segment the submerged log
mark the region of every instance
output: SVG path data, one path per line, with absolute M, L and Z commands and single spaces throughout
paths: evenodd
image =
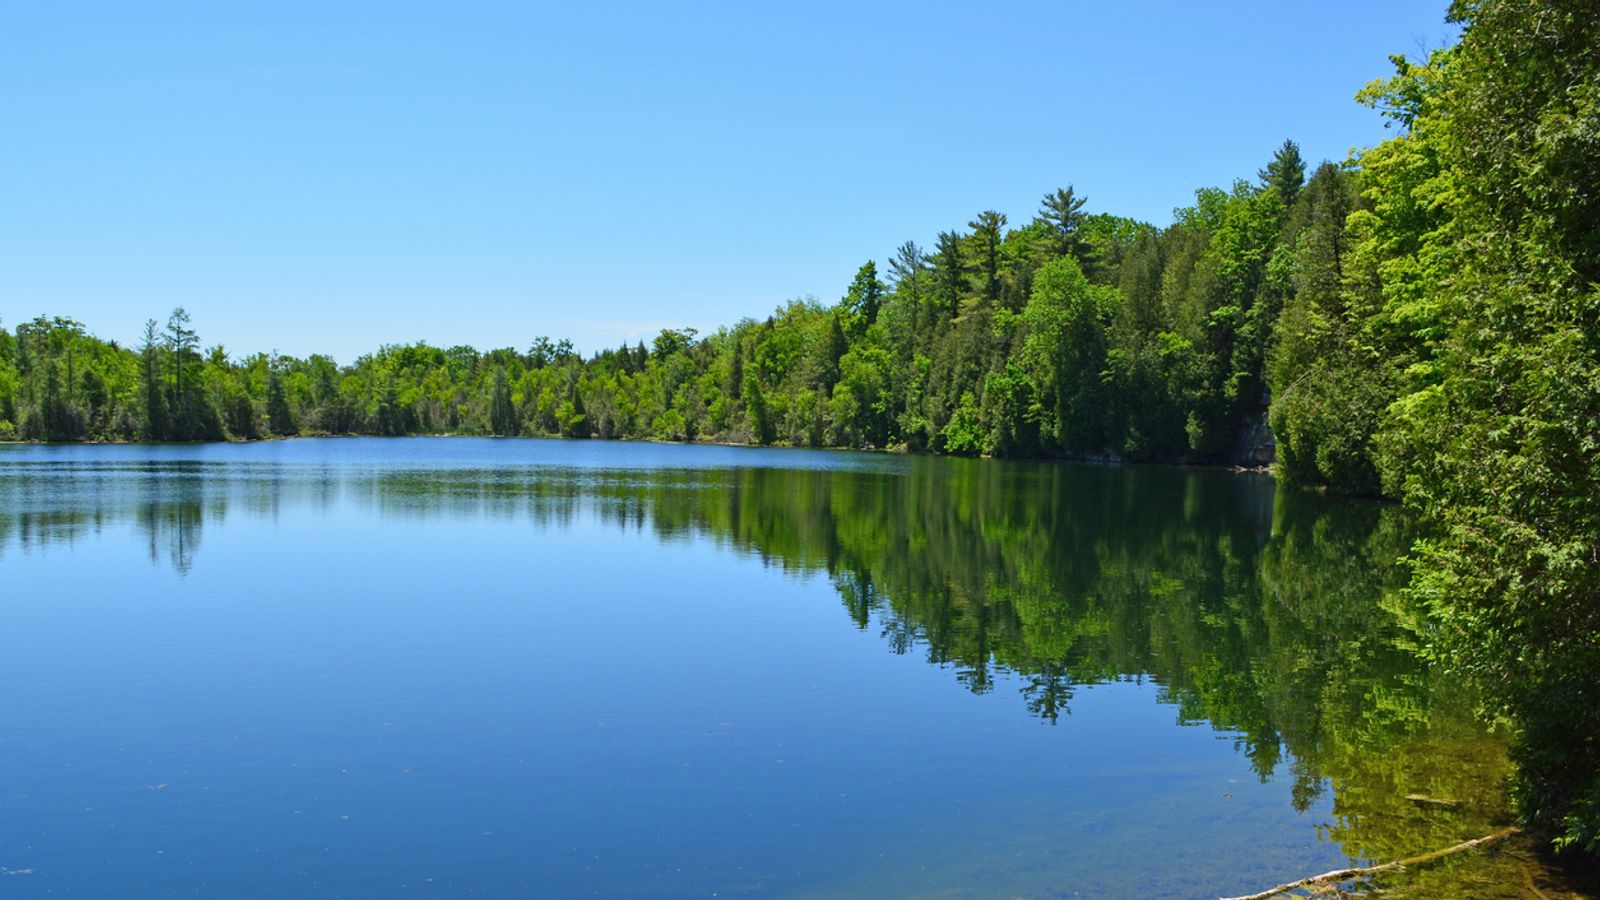
M 1220 899 L 1225 900 L 1265 900 L 1296 889 L 1337 883 L 1351 878 L 1402 869 L 1409 866 L 1417 865 L 1459 852 L 1491 844 L 1519 832 L 1520 828 L 1510 827 L 1494 833 L 1460 843 L 1453 846 L 1412 857 L 1371 866 L 1340 869 L 1288 883 L 1254 894 Z
M 1407 800 L 1418 804 L 1450 808 L 1459 807 L 1460 801 L 1447 798 L 1438 798 L 1418 793 L 1413 793 L 1406 796 Z

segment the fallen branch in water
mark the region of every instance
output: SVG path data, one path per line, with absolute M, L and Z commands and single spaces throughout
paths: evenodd
M 1551 898 L 1537 886 L 1532 869 L 1526 863 L 1521 867 L 1526 887 L 1531 893 L 1540 900 L 1551 900 Z
M 1340 869 L 1288 883 L 1255 894 L 1229 898 L 1221 898 L 1221 900 L 1265 900 L 1298 888 L 1340 882 L 1351 878 L 1399 869 L 1428 862 L 1448 855 L 1493 843 L 1519 832 L 1520 828 L 1510 827 L 1489 835 L 1421 855 L 1372 866 Z

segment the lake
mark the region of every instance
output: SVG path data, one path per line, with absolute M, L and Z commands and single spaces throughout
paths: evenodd
M 1505 742 L 1473 718 L 1474 699 L 1419 659 L 1421 618 L 1399 592 L 1408 527 L 1397 507 L 1290 493 L 1265 474 L 924 458 L 861 453 L 541 440 L 336 438 L 235 445 L 0 446 L 0 682 L 7 686 L 0 739 L 0 893 L 8 897 L 742 896 L 1212 897 L 1245 893 L 1356 861 L 1387 860 L 1477 837 L 1507 822 Z M 1504 852 L 1429 868 L 1391 882 L 1402 895 L 1462 889 L 1516 896 L 1521 862 Z

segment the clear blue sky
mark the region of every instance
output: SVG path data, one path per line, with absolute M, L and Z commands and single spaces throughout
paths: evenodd
M 0 22 L 0 319 L 8 327 L 40 313 L 74 316 L 103 337 L 133 342 L 144 320 L 186 305 L 203 340 L 231 351 L 330 352 L 343 361 L 392 341 L 525 347 L 534 335 L 569 336 L 586 352 L 683 324 L 708 329 L 807 295 L 834 302 L 860 264 L 912 239 L 924 244 L 989 207 L 1025 223 L 1045 192 L 1072 182 L 1090 207 L 1165 224 L 1196 188 L 1252 176 L 1287 136 L 1314 162 L 1383 139 L 1382 121 L 1351 98 L 1366 81 L 1389 73 L 1388 53 L 1416 54 L 1448 42 L 1443 1 L 1361 0 L 1332 6 L 1294 2 L 898 3 L 434 3 L 94 4 L 11 2 Z

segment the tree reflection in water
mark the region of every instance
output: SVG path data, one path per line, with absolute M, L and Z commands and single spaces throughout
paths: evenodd
M 1396 562 L 1410 542 L 1399 508 L 1286 491 L 1264 475 L 917 458 L 897 472 L 780 469 L 636 470 L 529 468 L 286 471 L 272 466 L 219 468 L 189 462 L 69 471 L 14 466 L 0 482 L 0 551 L 45 549 L 127 521 L 146 539 L 151 558 L 185 574 L 194 566 L 204 528 L 236 512 L 274 517 L 286 505 L 354 503 L 388 516 L 504 518 L 507 527 L 561 528 L 589 515 L 628 531 L 648 531 L 664 542 L 700 537 L 801 577 L 827 576 L 854 628 L 879 632 L 889 652 L 922 655 L 972 693 L 1015 690 L 1022 710 L 1053 726 L 1071 715 L 1073 697 L 1087 686 L 1125 678 L 1152 681 L 1181 722 L 1208 725 L 1232 738 L 1260 778 L 1291 778 L 1293 804 L 1304 810 L 1331 790 L 1333 815 L 1320 832 L 1357 859 L 1386 860 L 1453 843 L 1505 823 L 1505 745 L 1472 717 L 1473 697 L 1433 672 L 1419 652 L 1426 623 L 1399 591 L 1405 576 Z M 1475 869 L 1450 864 L 1401 877 L 1399 889 L 1433 890 Z

